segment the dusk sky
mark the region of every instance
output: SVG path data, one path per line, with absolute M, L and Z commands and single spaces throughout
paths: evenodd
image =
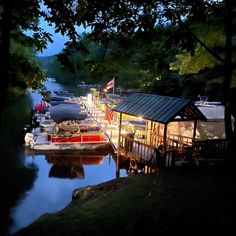
M 53 34 L 53 38 L 54 42 L 53 43 L 49 43 L 47 49 L 45 49 L 42 53 L 40 52 L 39 51 L 38 56 L 49 56 L 57 54 L 61 52 L 64 47 L 64 44 L 67 40 L 68 39 L 60 34 L 56 34 L 52 32 L 51 33 Z
M 53 43 L 49 43 L 47 49 L 43 50 L 42 54 L 40 51 L 38 54 L 38 56 L 49 56 L 57 54 L 61 52 L 64 47 L 64 43 L 67 42 L 68 38 L 66 36 L 62 36 L 60 33 L 56 33 L 54 32 L 54 28 L 53 26 L 49 26 L 46 22 L 42 21 L 41 22 L 41 27 L 53 35 Z M 79 33 L 86 32 L 90 31 L 89 30 L 85 30 L 83 27 L 79 27 L 78 30 Z

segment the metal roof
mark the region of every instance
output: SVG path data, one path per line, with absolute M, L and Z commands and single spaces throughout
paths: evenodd
M 211 105 L 213 106 L 197 106 L 200 111 L 204 114 L 208 121 L 217 121 L 221 120 L 224 121 L 224 114 L 225 110 L 224 106 L 216 105 L 217 106 Z
M 186 120 L 206 120 L 206 117 L 202 113 L 191 100 L 173 97 L 150 94 L 135 93 L 127 97 L 116 106 L 112 109 L 115 111 L 135 116 L 139 116 L 145 119 L 154 121 L 166 124 L 172 121 L 181 120 L 181 121 Z

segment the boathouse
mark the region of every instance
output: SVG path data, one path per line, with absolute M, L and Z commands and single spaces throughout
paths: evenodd
M 197 124 L 198 120 L 206 121 L 206 117 L 204 115 L 191 100 L 173 97 L 139 93 L 135 93 L 127 97 L 112 109 L 119 114 L 119 127 L 118 150 L 118 155 L 122 155 L 140 161 L 144 160 L 149 162 L 153 157 L 153 153 L 159 148 L 162 154 L 174 151 L 181 155 L 183 154 L 186 147 L 190 147 L 195 140 Z M 127 124 L 133 124 L 134 129 L 122 134 L 122 131 Z M 183 127 L 185 122 L 192 122 L 191 126 L 185 128 L 185 130 L 181 130 L 180 127 Z

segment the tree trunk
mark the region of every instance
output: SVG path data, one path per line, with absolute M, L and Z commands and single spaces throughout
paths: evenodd
M 232 76 L 232 35 L 233 30 L 232 26 L 233 20 L 233 7 L 232 0 L 225 0 L 225 32 L 226 36 L 225 49 L 225 61 L 224 65 L 225 71 L 225 75 L 223 85 L 223 103 L 225 107 L 225 126 L 226 138 L 229 140 L 233 139 L 232 138 L 232 129 L 231 116 L 232 112 L 231 112 L 230 91 L 231 82 Z
M 0 77 L 1 75 L 0 84 L 0 118 L 1 116 L 0 125 L 0 132 L 1 134 L 2 127 L 3 115 L 5 106 L 7 89 L 8 83 L 8 77 L 9 67 L 10 61 L 9 63 L 10 57 L 10 39 L 11 25 L 12 9 L 11 0 L 3 0 L 2 3 L 3 11 L 2 15 L 1 28 L 0 51 L 0 58 L 1 56 L 0 65 Z

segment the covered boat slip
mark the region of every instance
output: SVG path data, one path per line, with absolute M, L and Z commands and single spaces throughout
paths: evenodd
M 196 144 L 198 138 L 200 138 L 200 134 L 197 128 L 201 122 L 206 122 L 207 118 L 195 104 L 191 100 L 179 98 L 147 94 L 142 94 L 138 93 L 129 96 L 112 109 L 119 113 L 119 127 L 118 154 L 126 156 L 140 160 L 144 160 L 148 161 L 152 160 L 157 148 L 161 153 L 162 155 L 173 154 L 181 159 L 188 158 L 190 154 L 188 150 Z M 141 128 L 136 125 L 133 125 L 133 129 L 128 129 L 126 134 L 122 133 L 122 129 L 134 119 L 139 122 L 141 119 L 143 124 Z

